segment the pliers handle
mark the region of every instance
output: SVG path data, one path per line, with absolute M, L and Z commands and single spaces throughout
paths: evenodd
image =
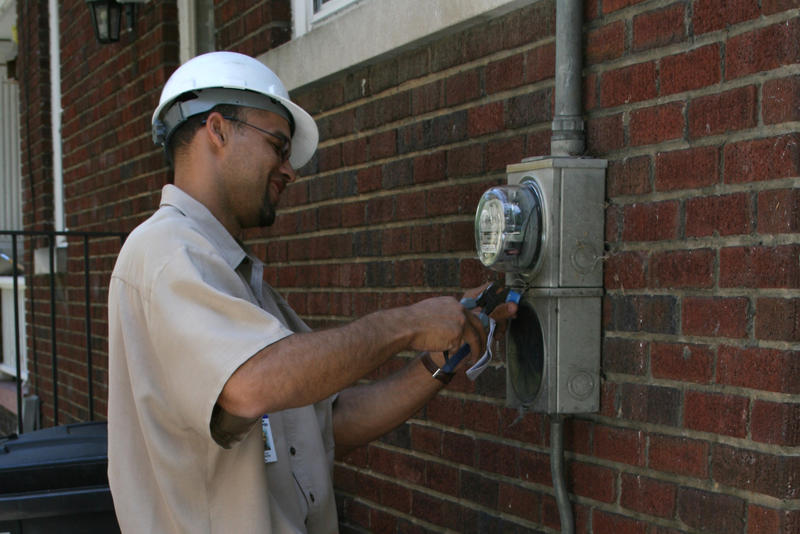
M 493 282 L 483 290 L 477 298 L 465 298 L 461 299 L 461 304 L 467 309 L 482 308 L 479 317 L 485 330 L 489 330 L 489 316 L 496 307 L 505 302 L 513 302 L 518 303 L 521 297 L 521 294 L 507 287 L 497 284 Z M 448 357 L 448 351 L 444 351 L 444 355 L 446 360 L 444 365 L 441 369 L 443 372 L 452 373 L 461 360 L 470 353 L 470 345 L 465 343 L 452 357 Z

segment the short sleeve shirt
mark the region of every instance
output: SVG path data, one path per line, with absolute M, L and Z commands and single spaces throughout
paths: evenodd
M 331 478 L 333 461 L 332 398 L 310 406 L 268 414 L 277 461 L 265 464 L 262 425 L 254 423 L 230 449 L 220 446 L 211 435 L 210 423 L 216 402 L 227 380 L 243 363 L 265 347 L 293 333 L 309 329 L 280 296 L 260 280 L 264 265 L 248 254 L 203 205 L 175 186 L 165 186 L 159 211 L 129 234 L 112 273 L 109 294 L 109 481 L 122 532 L 171 533 L 336 533 L 337 519 Z

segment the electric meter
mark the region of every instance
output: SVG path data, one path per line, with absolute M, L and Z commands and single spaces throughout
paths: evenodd
M 519 184 L 493 187 L 484 193 L 478 204 L 475 220 L 475 237 L 478 256 L 483 265 L 497 271 L 510 272 L 535 271 L 539 262 L 545 236 L 543 225 L 543 197 L 538 185 L 532 181 L 524 181 Z

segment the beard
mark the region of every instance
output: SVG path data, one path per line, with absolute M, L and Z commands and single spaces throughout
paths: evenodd
M 269 195 L 269 190 L 265 193 L 259 214 L 258 226 L 263 227 L 271 226 L 275 222 L 276 214 L 276 206 L 271 201 Z

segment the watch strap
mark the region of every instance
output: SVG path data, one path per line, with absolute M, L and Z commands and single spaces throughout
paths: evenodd
M 430 372 L 432 377 L 438 380 L 444 384 L 448 384 L 452 379 L 455 373 L 451 372 L 445 372 L 434 363 L 428 352 L 422 354 L 420 359 L 425 368 Z

